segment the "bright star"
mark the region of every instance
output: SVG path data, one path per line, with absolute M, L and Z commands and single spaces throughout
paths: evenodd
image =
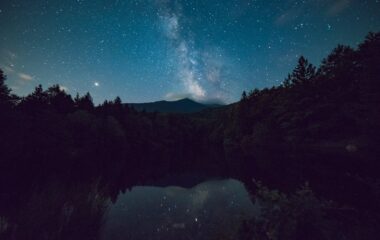
M 94 86 L 97 87 L 99 86 L 99 82 L 94 82 Z

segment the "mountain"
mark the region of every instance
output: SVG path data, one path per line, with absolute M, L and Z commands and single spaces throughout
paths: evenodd
M 141 111 L 145 110 L 147 112 L 153 112 L 174 113 L 192 113 L 201 111 L 205 109 L 212 108 L 220 107 L 224 105 L 216 104 L 207 104 L 199 103 L 193 100 L 187 98 L 179 100 L 175 101 L 160 101 L 145 103 L 128 103 L 128 105 L 134 107 L 136 110 Z

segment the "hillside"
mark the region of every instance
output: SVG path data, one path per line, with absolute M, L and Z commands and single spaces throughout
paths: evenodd
M 280 86 L 243 92 L 240 102 L 217 108 L 187 99 L 171 102 L 163 101 L 140 104 L 123 104 L 120 98 L 95 106 L 89 93 L 73 98 L 56 84 L 44 90 L 40 84 L 31 94 L 24 97 L 13 95 L 5 83 L 6 77 L 0 69 L 0 190 L 0 222 L 9 221 L 8 228 L 0 237 L 16 234 L 14 239 L 31 239 L 25 236 L 39 235 L 50 221 L 50 213 L 63 212 L 62 207 L 72 202 L 90 218 L 95 205 L 100 212 L 93 218 L 101 224 L 104 203 L 111 201 L 115 202 L 120 194 L 135 186 L 170 180 L 174 176 L 191 176 L 180 179 L 186 182 L 200 176 L 240 179 L 251 193 L 253 199 L 258 199 L 264 210 L 263 217 L 250 220 L 242 230 L 249 237 L 240 239 L 269 239 L 260 234 L 273 231 L 284 237 L 271 239 L 369 239 L 376 239 L 380 225 L 380 180 L 379 175 L 380 111 L 379 107 L 380 97 L 380 33 L 370 33 L 357 48 L 339 45 L 316 67 L 301 55 L 296 66 Z M 81 224 L 91 221 L 78 215 Z M 52 234 L 63 229 L 52 225 Z M 155 114 L 154 111 L 169 113 L 190 113 L 186 114 Z M 285 227 L 271 229 L 279 223 Z M 43 209 L 39 216 L 35 209 Z M 25 216 L 33 216 L 27 222 Z M 62 218 L 52 219 L 60 223 Z
M 145 103 L 128 103 L 128 105 L 132 107 L 136 110 L 139 111 L 153 112 L 174 113 L 192 113 L 201 111 L 205 109 L 219 107 L 223 105 L 213 104 L 203 104 L 187 98 L 175 101 L 160 101 Z

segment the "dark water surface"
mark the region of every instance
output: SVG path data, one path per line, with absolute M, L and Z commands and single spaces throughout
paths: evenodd
M 163 187 L 147 186 L 136 186 L 131 188 L 128 192 L 119 194 L 115 203 L 109 203 L 108 207 L 104 216 L 104 221 L 99 239 L 110 239 L 114 240 L 129 239 L 234 239 L 240 227 L 243 220 L 247 220 L 253 216 L 255 209 L 250 199 L 249 195 L 242 182 L 232 179 L 225 180 L 216 180 L 203 182 L 191 188 L 185 188 L 174 186 Z

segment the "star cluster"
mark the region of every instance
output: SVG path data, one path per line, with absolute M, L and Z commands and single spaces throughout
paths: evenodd
M 126 102 L 143 102 L 164 99 L 172 100 L 187 97 L 202 101 L 220 101 L 228 103 L 238 100 L 243 90 L 267 87 L 280 84 L 288 72 L 292 70 L 299 56 L 304 55 L 316 65 L 339 43 L 354 46 L 361 41 L 368 32 L 380 30 L 380 0 L 359 1 L 353 0 L 303 0 L 275 1 L 254 0 L 208 1 L 150 0 L 112 1 L 84 0 L 60 1 L 56 0 L 42 1 L 9 0 L 0 3 L 0 67 L 8 76 L 8 84 L 15 93 L 22 95 L 29 94 L 38 83 L 45 87 L 58 83 L 71 94 L 90 92 L 96 103 L 119 96 Z

